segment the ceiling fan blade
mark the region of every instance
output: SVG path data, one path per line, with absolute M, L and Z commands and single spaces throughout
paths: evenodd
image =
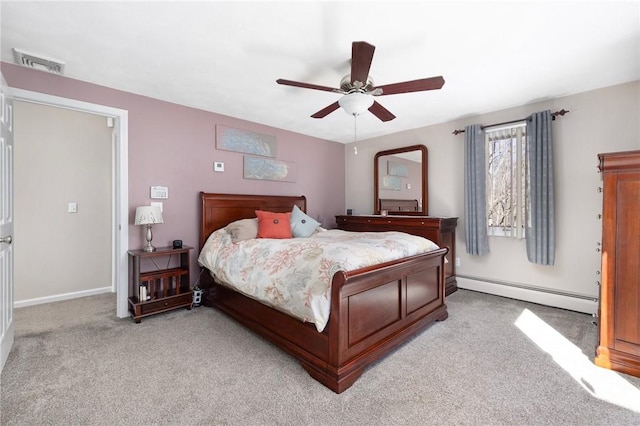
M 382 121 L 385 122 L 390 121 L 397 117 L 393 114 L 376 101 L 372 105 L 368 110 Z
M 444 84 L 444 80 L 442 76 L 434 77 L 385 85 L 375 87 L 374 89 L 382 89 L 381 96 L 386 95 L 405 93 L 434 90 L 440 89 Z
M 338 102 L 336 100 L 336 102 L 326 107 L 312 115 L 310 116 L 313 118 L 323 118 L 340 107 Z
M 351 84 L 355 81 L 359 81 L 365 85 L 366 85 L 375 49 L 375 46 L 363 41 L 358 42 L 353 42 L 352 45 L 351 76 Z
M 344 93 L 340 89 L 323 86 L 307 83 L 299 82 L 283 79 L 275 80 L 278 84 L 310 89 L 326 91 L 333 92 Z

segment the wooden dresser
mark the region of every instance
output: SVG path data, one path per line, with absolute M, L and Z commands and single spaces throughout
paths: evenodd
M 599 169 L 602 174 L 603 180 L 602 249 L 602 276 L 599 312 L 599 342 L 596 352 L 595 364 L 599 366 L 640 377 L 640 151 L 599 154 Z
M 369 216 L 361 215 L 337 215 L 336 220 L 338 228 L 344 230 L 366 232 L 399 231 L 424 237 L 443 247 L 450 248 L 446 258 L 445 270 L 446 296 L 457 290 L 457 282 L 455 276 L 455 229 L 457 225 L 457 217 L 447 218 L 424 216 L 403 216 L 397 215 L 389 216 L 373 215 Z

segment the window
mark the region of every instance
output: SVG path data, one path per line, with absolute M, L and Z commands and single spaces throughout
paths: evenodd
M 526 160 L 526 124 L 525 121 L 504 127 L 489 129 L 485 131 L 485 136 L 487 159 L 487 215 L 488 235 L 518 238 L 524 238 L 525 224 Z

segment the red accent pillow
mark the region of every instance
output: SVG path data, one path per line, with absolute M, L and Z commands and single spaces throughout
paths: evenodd
M 255 212 L 258 219 L 258 238 L 272 238 L 279 239 L 292 238 L 290 219 L 291 212 L 279 213 L 256 210 Z

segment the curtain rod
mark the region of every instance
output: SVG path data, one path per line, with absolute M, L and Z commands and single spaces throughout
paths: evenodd
M 526 120 L 526 118 L 524 119 L 515 120 L 504 122 L 487 125 L 481 127 L 482 129 L 503 125 L 511 124 L 519 122 Z M 562 116 L 563 116 L 569 112 L 571 112 L 567 110 L 563 109 L 562 110 L 551 113 L 552 119 L 553 120 L 555 120 L 557 115 Z M 466 131 L 463 129 L 461 130 L 454 130 L 451 134 L 457 135 L 461 133 L 464 133 Z

